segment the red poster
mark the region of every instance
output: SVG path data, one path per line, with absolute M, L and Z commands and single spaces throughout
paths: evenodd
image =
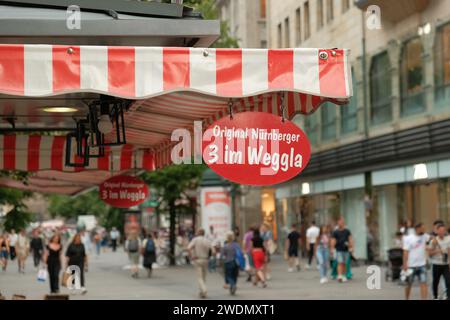
M 100 185 L 99 190 L 100 198 L 106 203 L 112 206 L 120 208 L 127 208 L 135 206 L 145 201 L 148 195 L 148 187 L 145 182 L 135 177 L 129 176 L 115 176 L 105 181 Z
M 304 132 L 294 124 L 287 120 L 283 122 L 281 117 L 263 112 L 244 112 L 233 115 L 233 118 L 226 116 L 212 124 L 205 132 L 203 136 L 203 158 L 206 164 L 216 173 L 229 180 L 240 184 L 265 186 L 280 183 L 295 177 L 305 168 L 310 158 L 310 144 Z

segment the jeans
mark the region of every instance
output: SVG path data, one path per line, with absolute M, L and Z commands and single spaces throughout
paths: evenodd
M 225 282 L 231 286 L 232 288 L 236 286 L 238 273 L 238 268 L 235 261 L 230 261 L 225 263 Z
M 34 266 L 37 267 L 38 267 L 41 260 L 42 254 L 42 252 L 41 251 L 33 250 L 33 258 Z
M 449 266 L 448 264 L 444 265 L 439 265 L 433 264 L 432 269 L 432 273 L 433 279 L 432 283 L 433 295 L 436 300 L 438 296 L 438 291 L 439 281 L 442 275 L 443 279 L 444 277 L 446 292 L 447 290 L 447 299 L 450 299 L 449 296 L 450 293 L 448 289 L 449 289 L 450 283 L 450 275 Z
M 319 265 L 320 278 L 325 278 L 327 275 L 328 264 L 329 256 L 329 249 L 324 247 L 319 247 L 317 251 L 316 258 L 317 256 L 317 261 Z
M 315 245 L 314 243 L 310 243 L 309 245 L 308 258 L 308 265 L 311 265 L 314 254 L 314 249 Z
M 208 263 L 208 271 L 211 272 L 215 272 L 216 270 L 216 265 L 217 263 L 216 258 L 214 255 L 210 257 Z

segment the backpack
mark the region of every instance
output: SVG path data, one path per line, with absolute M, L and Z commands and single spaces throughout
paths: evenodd
M 128 244 L 128 248 L 127 248 L 129 252 L 137 252 L 139 249 L 139 242 L 136 238 L 135 240 L 129 240 Z
M 235 258 L 236 263 L 240 270 L 244 270 L 245 268 L 246 263 L 245 262 L 245 258 L 243 253 L 241 249 L 237 243 L 232 244 L 234 245 L 236 256 L 236 260 Z
M 155 251 L 155 245 L 153 240 L 152 239 L 148 239 L 146 243 L 145 249 L 145 253 L 154 253 Z

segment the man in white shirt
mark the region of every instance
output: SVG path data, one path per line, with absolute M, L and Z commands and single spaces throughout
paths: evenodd
M 315 252 L 315 245 L 320 232 L 320 229 L 315 225 L 315 221 L 313 220 L 309 228 L 307 229 L 306 234 L 307 245 L 308 257 L 308 264 L 306 267 L 308 270 L 311 266 L 312 260 L 314 256 Z
M 415 277 L 419 278 L 421 298 L 423 300 L 427 299 L 428 292 L 427 287 L 427 272 L 426 268 L 427 256 L 426 252 L 428 243 L 430 236 L 425 233 L 424 224 L 420 223 L 415 226 L 415 233 L 404 237 L 403 242 L 403 270 L 409 275 L 407 285 L 405 289 L 405 296 L 407 300 L 409 299 L 413 282 Z
M 212 244 L 211 241 L 206 238 L 204 229 L 199 229 L 196 237 L 192 239 L 188 246 L 189 255 L 197 271 L 197 278 L 199 286 L 201 298 L 206 298 L 207 293 L 206 282 L 206 276 L 209 256 Z
M 116 227 L 113 227 L 110 233 L 111 244 L 112 246 L 112 251 L 115 252 L 117 248 L 117 245 L 119 240 L 120 234 Z

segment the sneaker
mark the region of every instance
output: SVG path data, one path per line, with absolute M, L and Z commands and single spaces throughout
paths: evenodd
M 341 281 L 343 282 L 347 282 L 348 281 L 346 277 L 342 277 Z
M 294 271 L 293 268 L 289 268 L 288 271 L 289 272 L 293 272 Z
M 87 293 L 87 289 L 84 287 L 82 287 L 81 290 L 81 294 L 83 295 Z
M 324 284 L 326 282 L 326 278 L 321 278 L 320 280 L 320 284 Z
M 311 267 L 308 263 L 305 268 L 306 268 L 308 271 Z
M 231 295 L 235 295 L 237 288 L 236 286 L 232 286 L 230 289 L 230 293 Z
M 204 299 L 205 297 L 206 299 L 207 293 L 205 292 L 200 292 L 199 294 L 200 298 Z
M 298 272 L 301 270 L 300 265 L 297 265 L 296 267 Z

